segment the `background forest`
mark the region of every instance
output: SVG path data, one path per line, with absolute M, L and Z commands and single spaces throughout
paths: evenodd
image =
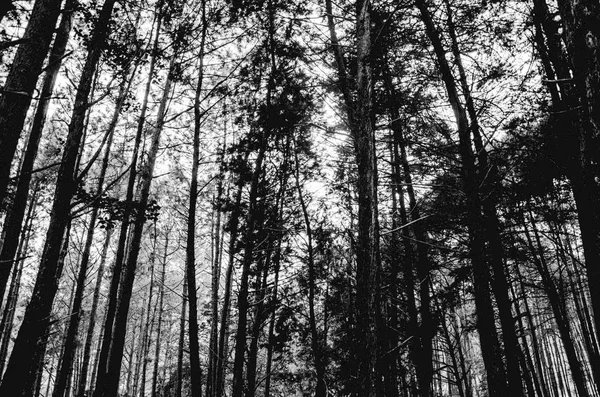
M 600 397 L 600 2 L 596 0 L 140 0 L 3 0 L 0 6 L 0 371 L 0 396 L 105 397 L 181 396 L 526 397 Z

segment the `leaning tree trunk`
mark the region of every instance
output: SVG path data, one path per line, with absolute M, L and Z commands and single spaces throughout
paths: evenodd
M 0 379 L 1 379 L 5 364 L 8 352 L 8 347 L 11 340 L 14 318 L 18 301 L 21 279 L 24 265 L 32 233 L 32 225 L 34 217 L 35 209 L 37 205 L 38 187 L 34 191 L 30 201 L 26 222 L 21 234 L 17 257 L 16 267 L 13 271 L 9 291 L 5 301 L 5 305 L 0 323 Z
M 542 252 L 541 239 L 531 212 L 529 213 L 530 221 L 537 246 L 537 250 L 533 244 L 524 218 L 523 223 L 526 238 L 534 256 L 534 262 L 538 271 L 542 278 L 542 284 L 550 303 L 567 358 L 570 368 L 573 381 L 580 397 L 587 397 L 589 394 L 585 384 L 585 376 L 583 372 L 581 363 L 577 355 L 571 334 L 571 327 L 566 309 L 561 302 L 561 295 L 553 281 L 549 269 Z
M 76 94 L 75 103 L 61 164 L 59 170 L 46 240 L 32 297 L 27 307 L 0 389 L 0 395 L 16 394 L 15 392 L 24 392 L 21 377 L 23 373 L 28 373 L 30 368 L 35 365 L 33 353 L 36 345 L 46 331 L 45 320 L 50 314 L 61 273 L 59 263 L 61 247 L 70 217 L 70 204 L 77 187 L 75 180 L 75 166 L 80 147 L 88 101 L 92 80 L 108 34 L 110 19 L 115 0 L 106 0 L 100 13 L 90 44 L 90 49 L 83 70 Z
M 14 58 L 0 97 L 0 207 L 6 196 L 10 173 L 11 165 L 36 85 L 38 78 L 42 71 L 42 66 L 48 52 L 59 13 L 62 0 L 37 0 L 34 4 L 27 26 Z
M 61 361 L 61 365 L 56 379 L 52 397 L 62 397 L 68 393 L 67 384 L 68 376 L 72 370 L 77 335 L 82 314 L 82 306 L 91 252 L 99 209 L 97 205 L 94 205 L 90 216 L 84 249 L 82 253 L 78 277 L 77 277 L 75 294 L 68 328 L 65 340 L 64 354 Z M 134 72 L 127 83 L 123 82 L 121 88 L 113 115 L 108 127 L 108 136 L 105 151 L 97 184 L 96 193 L 99 197 L 101 195 L 107 170 L 108 170 L 109 160 L 114 133 L 120 113 L 131 84 L 135 75 L 135 68 Z
M 467 224 L 469 236 L 469 253 L 473 269 L 474 293 L 477 318 L 477 326 L 481 344 L 483 359 L 487 375 L 488 389 L 491 397 L 500 397 L 508 395 L 508 386 L 506 373 L 502 357 L 502 350 L 495 325 L 494 311 L 489 289 L 490 276 L 488 267 L 485 257 L 485 242 L 483 238 L 485 234 L 484 218 L 481 212 L 482 204 L 479 195 L 479 185 L 467 114 L 460 100 L 455 81 L 448 63 L 439 33 L 433 22 L 425 0 L 417 0 L 416 4 L 419 10 L 435 52 L 438 64 L 456 120 L 459 136 L 459 151 L 462 162 L 462 175 L 467 207 Z
M 140 148 L 146 123 L 146 117 L 152 83 L 158 55 L 160 31 L 162 24 L 162 6 L 164 0 L 160 0 L 157 4 L 155 11 L 157 15 L 155 28 L 156 30 L 149 63 L 147 80 L 137 125 L 134 141 L 125 200 L 126 205 L 121 220 L 118 243 L 114 261 L 111 284 L 109 288 L 108 301 L 103 329 L 104 332 L 100 352 L 96 355 L 98 366 L 95 384 L 105 384 L 104 378 L 107 371 L 109 353 L 113 337 L 113 331 L 119 286 L 123 269 L 130 219 L 132 215 L 132 205 L 134 196 Z
M 126 263 L 119 287 L 112 337 L 112 343 L 105 370 L 99 368 L 103 373 L 99 374 L 94 397 L 111 397 L 117 395 L 126 331 L 128 314 L 137 264 L 145 221 L 144 210 L 148 207 L 150 191 L 159 144 L 165 121 L 167 104 L 170 98 L 173 84 L 172 76 L 180 43 L 178 39 L 174 44 L 174 51 L 172 55 L 162 98 L 159 105 L 157 121 L 152 129 L 150 146 L 141 180 L 139 206 L 140 210 L 135 219 Z M 181 34 L 176 37 L 181 38 Z
M 493 273 L 491 284 L 498 308 L 504 343 L 508 386 L 511 396 L 516 397 L 523 396 L 523 391 L 519 366 L 519 359 L 520 349 L 514 323 L 508 292 L 509 288 L 503 260 L 504 255 L 500 231 L 500 224 L 496 208 L 498 195 L 494 190 L 499 184 L 496 166 L 490 162 L 482 140 L 478 117 L 471 91 L 463 65 L 453 17 L 452 9 L 449 0 L 445 0 L 447 15 L 447 25 L 451 40 L 452 51 L 459 76 L 459 80 L 463 95 L 465 99 L 466 109 L 470 119 L 470 128 L 477 153 L 480 180 L 482 210 L 484 215 L 486 238 L 488 243 L 489 259 Z
M 0 298 L 4 295 L 7 281 L 14 261 L 14 257 L 18 243 L 19 232 L 23 221 L 32 174 L 34 164 L 48 109 L 55 84 L 63 59 L 70 34 L 73 11 L 75 0 L 68 0 L 65 7 L 53 46 L 51 51 L 39 100 L 33 121 L 25 154 L 19 173 L 17 187 L 11 208 L 6 217 L 3 227 L 4 238 L 0 255 Z M 2 200 L 0 195 L 0 205 Z

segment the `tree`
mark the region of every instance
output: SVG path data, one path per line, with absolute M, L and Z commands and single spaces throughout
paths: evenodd
M 357 275 L 357 341 L 361 341 L 358 346 L 355 358 L 358 364 L 357 394 L 361 396 L 374 396 L 376 391 L 382 385 L 376 384 L 379 374 L 374 376 L 381 349 L 377 340 L 378 327 L 381 327 L 380 299 L 378 286 L 380 281 L 380 266 L 378 208 L 377 199 L 377 170 L 375 146 L 375 137 L 373 125 L 372 100 L 373 83 L 372 79 L 371 30 L 371 1 L 356 1 L 355 31 L 356 37 L 356 64 L 351 68 L 356 70 L 356 76 L 349 75 L 343 52 L 337 38 L 331 1 L 327 0 L 326 7 L 332 51 L 334 52 L 338 74 L 338 83 L 343 96 L 355 152 L 358 174 L 357 186 L 358 194 L 358 235 L 356 249 Z M 350 82 L 352 78 L 356 79 L 356 87 L 352 87 Z
M 37 344 L 47 331 L 48 320 L 62 270 L 59 265 L 60 253 L 70 215 L 71 200 L 76 191 L 75 172 L 76 161 L 80 149 L 85 117 L 92 80 L 108 33 L 109 22 L 115 0 L 107 0 L 103 6 L 92 39 L 90 48 L 77 90 L 76 100 L 57 181 L 51 215 L 44 248 L 32 297 L 29 303 L 0 387 L 0 394 L 15 393 L 27 393 L 31 391 L 24 390 L 17 374 L 29 374 L 38 365 L 33 354 Z
M 34 4 L 30 18 L 23 36 L 23 41 L 19 46 L 11 65 L 11 69 L 4 84 L 2 95 L 0 99 L 0 204 L 4 201 L 8 189 L 11 165 L 38 78 L 42 71 L 42 66 L 48 52 L 57 20 L 59 15 L 61 0 L 37 0 Z

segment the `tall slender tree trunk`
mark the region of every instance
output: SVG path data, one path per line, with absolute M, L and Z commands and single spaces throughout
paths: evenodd
M 227 349 L 227 340 L 229 333 L 229 318 L 231 301 L 232 278 L 235 261 L 235 249 L 239 231 L 239 219 L 240 215 L 239 210 L 241 202 L 241 198 L 243 189 L 243 183 L 240 179 L 236 199 L 236 205 L 231 213 L 229 221 L 230 227 L 229 233 L 228 256 L 228 264 L 225 276 L 224 294 L 221 314 L 220 318 L 219 337 L 219 349 L 218 351 L 219 359 L 216 372 L 217 380 L 217 384 L 216 397 L 220 397 L 223 395 L 227 361 L 226 359 Z
M 199 60 L 199 72 L 194 101 L 194 123 L 192 169 L 188 215 L 186 249 L 186 273 L 188 289 L 187 293 L 189 306 L 189 332 L 190 354 L 190 378 L 192 393 L 192 397 L 201 397 L 201 372 L 199 352 L 198 331 L 197 296 L 195 262 L 195 256 L 196 214 L 198 190 L 198 172 L 200 151 L 201 105 L 201 97 L 204 75 L 204 55 L 207 30 L 206 19 L 206 0 L 202 0 L 201 8 L 202 26 Z
M 22 387 L 19 374 L 28 373 L 30 368 L 35 365 L 33 351 L 37 343 L 46 331 L 44 321 L 50 314 L 61 273 L 59 263 L 60 250 L 70 216 L 70 202 L 76 191 L 75 174 L 76 161 L 80 148 L 89 94 L 94 73 L 101 55 L 108 32 L 110 19 L 115 0 L 106 0 L 100 13 L 90 44 L 90 48 L 78 87 L 74 107 L 62 160 L 58 173 L 58 177 L 46 240 L 32 297 L 28 305 L 7 367 L 6 374 L 0 386 L 0 395 L 18 392 L 25 392 Z
M 117 394 L 127 324 L 127 320 L 138 257 L 140 249 L 145 219 L 142 211 L 136 217 L 134 222 L 131 239 L 129 246 L 127 262 L 122 277 L 116 305 L 112 342 L 106 368 L 98 378 L 103 382 L 98 382 L 94 397 L 111 397 Z M 167 104 L 170 98 L 173 84 L 172 76 L 179 47 L 181 35 L 180 34 L 174 44 L 173 54 L 171 58 L 167 79 L 159 106 L 157 119 L 151 133 L 151 143 L 141 180 L 139 205 L 141 209 L 146 209 L 148 205 L 153 174 L 161 136 L 166 118 Z
M 185 328 L 187 309 L 187 293 L 188 289 L 187 278 L 187 270 L 184 274 L 184 278 L 182 294 L 182 306 L 180 324 L 179 342 L 178 349 L 177 374 L 177 380 L 175 393 L 175 397 L 182 397 L 183 377 L 183 358 L 184 352 L 185 332 L 186 326 Z
M 99 210 L 98 206 L 94 206 L 91 213 L 84 248 L 82 254 L 78 277 L 77 276 L 75 295 L 67 333 L 65 339 L 65 346 L 64 353 L 53 391 L 53 397 L 64 397 L 68 392 L 67 383 L 68 375 L 72 370 L 77 335 L 82 314 L 82 307 L 91 251 Z M 132 82 L 135 74 L 135 70 L 128 82 L 123 82 L 121 88 L 113 115 L 108 127 L 108 136 L 103 160 L 101 166 L 96 192 L 98 196 L 102 194 L 103 185 L 108 167 L 115 127 L 116 127 L 119 115 Z
M 486 253 L 484 237 L 486 232 L 484 218 L 481 212 L 482 204 L 479 195 L 479 183 L 473 150 L 467 113 L 461 103 L 455 81 L 448 63 L 439 33 L 433 22 L 432 18 L 425 0 L 417 0 L 416 4 L 419 10 L 427 32 L 434 49 L 440 71 L 457 124 L 459 136 L 459 151 L 462 163 L 462 176 L 467 205 L 467 221 L 469 237 L 469 253 L 473 269 L 474 291 L 477 319 L 477 325 L 483 358 L 487 376 L 488 389 L 491 397 L 499 397 L 508 395 L 508 382 L 506 372 L 502 358 L 502 350 L 495 325 L 494 311 L 489 291 L 490 275 L 486 258 Z
M 428 238 L 421 224 L 421 216 L 412 182 L 412 175 L 407 153 L 406 142 L 402 128 L 398 106 L 396 102 L 397 94 L 387 70 L 385 76 L 390 116 L 392 120 L 391 125 L 393 133 L 393 150 L 395 154 L 395 160 L 399 165 L 394 164 L 398 188 L 401 182 L 399 168 L 402 167 L 402 174 L 409 200 L 411 219 L 411 225 L 416 241 L 416 265 L 418 280 L 411 283 L 414 289 L 417 284 L 420 303 L 419 311 L 422 325 L 418 326 L 416 317 L 412 320 L 413 324 L 415 341 L 418 345 L 418 351 L 413 356 L 420 391 L 423 396 L 430 396 L 430 386 L 433 373 L 432 362 L 432 340 L 435 333 L 430 306 L 429 270 L 430 266 L 427 243 Z M 404 234 L 405 244 L 410 244 L 409 235 Z M 410 291 L 409 299 L 414 302 L 414 292 Z M 413 317 L 417 315 L 417 310 L 413 309 Z M 408 219 L 403 219 L 404 224 L 408 224 Z M 413 278 L 411 265 L 410 278 Z M 409 252 L 413 252 L 412 247 Z
M 12 334 L 14 318 L 18 301 L 19 294 L 23 269 L 32 233 L 32 227 L 37 201 L 39 187 L 36 187 L 31 198 L 24 228 L 23 228 L 17 252 L 17 265 L 13 272 L 9 291 L 5 301 L 5 305 L 0 326 L 0 380 L 4 371 L 8 353 L 8 349 Z
M 311 338 L 311 348 L 314 360 L 316 379 L 315 397 L 325 397 L 327 392 L 325 380 L 326 364 L 322 343 L 322 339 L 317 328 L 317 322 L 315 310 L 315 303 L 316 267 L 313 243 L 313 237 L 311 224 L 307 206 L 300 183 L 298 152 L 296 147 L 294 151 L 295 169 L 295 182 L 305 227 L 307 239 L 308 288 L 309 327 Z
M 224 394 L 224 382 L 227 360 L 226 360 L 228 336 L 229 332 L 229 318 L 231 302 L 232 278 L 233 270 L 235 262 L 235 256 L 236 248 L 239 232 L 240 211 L 244 182 L 240 177 L 237 182 L 237 190 L 235 198 L 235 204 L 229 218 L 229 233 L 228 256 L 228 263 L 225 278 L 224 294 L 222 310 L 220 319 L 219 340 L 219 349 L 218 353 L 219 359 L 216 372 L 217 380 L 217 388 L 215 396 L 220 397 Z M 249 151 L 247 148 L 243 161 L 247 161 L 249 155 Z
M 4 223 L 3 228 L 4 239 L 0 253 L 0 298 L 4 295 L 6 285 L 12 266 L 18 243 L 19 233 L 25 212 L 34 163 L 37 155 L 38 148 L 55 83 L 61 66 L 70 34 L 72 17 L 75 0 L 67 0 L 51 52 L 39 100 L 33 121 L 25 154 L 19 173 L 18 181 L 13 203 Z M 0 205 L 2 200 L 0 196 Z
M 269 323 L 269 327 L 267 341 L 267 354 L 265 368 L 265 376 L 264 397 L 270 397 L 272 364 L 273 363 L 274 345 L 274 331 L 278 302 L 277 304 L 278 296 L 280 266 L 280 261 L 281 255 L 279 254 L 281 247 L 280 246 L 275 254 L 276 256 L 274 267 L 274 283 L 270 306 L 271 306 L 270 310 L 272 311 Z
M 19 45 L 8 74 L 0 98 L 0 206 L 4 200 L 6 196 L 12 162 L 37 82 L 52 39 L 62 0 L 36 0 L 23 36 L 24 41 Z
M 217 368 L 219 364 L 218 345 L 218 335 L 219 315 L 218 311 L 219 291 L 219 284 L 221 273 L 222 243 L 222 229 L 221 220 L 222 216 L 221 211 L 217 204 L 221 202 L 223 195 L 223 187 L 224 165 L 223 157 L 226 143 L 224 138 L 222 153 L 219 156 L 219 173 L 217 177 L 217 192 L 213 202 L 213 213 L 216 212 L 216 218 L 214 226 L 213 249 L 213 255 L 211 263 L 212 267 L 211 272 L 211 323 L 209 347 L 209 366 L 207 376 L 207 380 L 206 393 L 207 397 L 216 397 L 216 392 L 218 388 Z
M 475 149 L 477 154 L 481 189 L 481 201 L 488 244 L 488 259 L 493 271 L 491 284 L 498 308 L 504 343 L 508 386 L 511 395 L 517 397 L 523 396 L 523 391 L 519 366 L 519 346 L 514 324 L 510 300 L 508 293 L 509 287 L 504 268 L 504 255 L 500 231 L 500 224 L 496 208 L 498 194 L 494 190 L 498 184 L 497 169 L 495 165 L 491 164 L 481 138 L 478 116 L 473 99 L 463 64 L 453 18 L 453 13 L 449 0 L 445 0 L 447 16 L 447 25 L 451 40 L 451 46 L 458 72 L 460 84 L 465 101 L 466 109 L 470 119 L 470 130 L 473 137 Z
M 132 215 L 132 202 L 133 202 L 139 157 L 139 152 L 146 123 L 146 117 L 152 83 L 157 60 L 160 33 L 162 24 L 163 0 L 158 1 L 155 11 L 156 18 L 154 38 L 148 70 L 148 75 L 137 125 L 133 148 L 125 201 L 126 205 L 120 227 L 119 238 L 113 268 L 113 272 L 108 297 L 108 301 L 103 329 L 103 337 L 100 351 L 97 356 L 98 368 L 95 384 L 105 384 L 104 378 L 108 370 L 108 358 L 114 336 L 113 332 L 119 287 L 123 269 L 130 219 Z
M 138 329 L 139 328 L 141 333 L 142 324 L 143 320 L 143 312 L 141 317 L 139 327 L 134 325 L 133 332 L 131 338 L 131 346 L 130 351 L 128 355 L 128 361 L 127 376 L 125 384 L 125 394 L 129 395 L 131 387 L 131 381 L 134 370 L 135 352 L 140 349 L 136 350 L 136 337 Z M 135 392 L 131 395 L 135 396 Z
M 92 301 L 92 306 L 89 313 L 89 319 L 83 353 L 81 373 L 77 390 L 76 397 L 83 397 L 87 386 L 88 372 L 91 356 L 91 350 L 96 321 L 97 310 L 100 298 L 100 293 L 108 251 L 112 234 L 112 227 L 108 227 L 106 230 L 106 234 L 100 257 L 100 262 L 98 266 L 96 281 Z
M 157 391 L 158 373 L 160 357 L 160 348 L 162 343 L 161 336 L 161 332 L 163 316 L 164 306 L 165 282 L 166 266 L 169 244 L 169 238 L 167 234 L 165 237 L 165 243 L 162 264 L 162 269 L 160 277 L 160 285 L 158 314 L 158 318 L 156 342 L 154 357 L 155 356 L 152 380 L 152 397 L 157 397 Z
M 259 263 L 257 264 L 254 293 L 255 296 L 251 305 L 254 313 L 252 326 L 250 336 L 249 334 L 250 341 L 248 349 L 248 355 L 246 367 L 246 384 L 245 397 L 255 397 L 257 383 L 256 380 L 259 346 L 259 341 L 264 321 L 264 302 L 270 265 L 271 259 L 271 255 L 266 252 L 266 258 L 260 259 Z M 272 244 L 267 244 L 268 250 Z M 271 240 L 270 235 L 266 240 Z
M 234 376 L 232 394 L 233 397 L 242 397 L 244 389 L 244 358 L 246 349 L 247 327 L 247 321 L 249 305 L 248 299 L 250 267 L 253 261 L 253 253 L 255 244 L 254 235 L 257 219 L 258 208 L 257 207 L 258 187 L 263 171 L 263 163 L 267 146 L 267 142 L 266 131 L 261 131 L 260 134 L 259 150 L 253 173 L 248 202 L 249 206 L 246 224 L 246 233 L 242 271 L 240 278 L 240 288 L 238 294 L 238 326 L 235 339 L 235 355 L 233 371 Z
M 561 301 L 560 295 L 549 271 L 548 266 L 541 250 L 541 241 L 532 215 L 530 212 L 530 221 L 537 246 L 537 250 L 531 239 L 527 225 L 523 222 L 528 243 L 534 255 L 534 262 L 542 278 L 543 287 L 547 294 L 560 335 L 570 368 L 574 384 L 580 397 L 585 397 L 590 396 L 585 385 L 585 377 L 582 370 L 582 365 L 578 358 L 572 338 L 568 316 L 565 308 Z
M 550 50 L 545 54 L 543 50 L 543 35 L 539 32 L 538 49 L 543 62 L 553 67 L 559 79 L 564 79 L 573 85 L 561 85 L 561 98 L 558 97 L 556 87 L 548 86 L 553 95 L 554 107 L 577 110 L 577 121 L 573 123 L 573 127 L 565 130 L 564 134 L 571 144 L 567 174 L 571 183 L 576 205 L 588 280 L 597 280 L 600 276 L 600 232 L 600 189 L 595 181 L 600 175 L 597 160 L 600 154 L 596 141 L 600 131 L 600 57 L 598 57 L 598 46 L 600 42 L 600 4 L 594 1 L 586 0 L 582 1 L 562 0 L 558 1 L 562 32 L 556 32 L 553 16 L 548 15 L 546 2 L 540 0 L 535 3 L 534 16 L 540 21 L 538 30 L 544 33 Z M 594 319 L 596 340 L 600 329 L 600 286 L 590 281 L 589 286 Z M 561 49 L 560 36 L 565 40 L 566 52 Z
M 378 367 L 378 361 L 383 347 L 378 344 L 378 328 L 382 326 L 382 314 L 380 308 L 380 293 L 379 288 L 380 266 L 378 209 L 377 196 L 377 169 L 375 143 L 375 133 L 373 127 L 372 71 L 371 38 L 371 2 L 363 0 L 356 1 L 356 75 L 352 77 L 356 80 L 356 100 L 353 99 L 350 80 L 341 47 L 338 41 L 332 11 L 331 0 L 326 0 L 326 8 L 330 37 L 338 72 L 338 80 L 347 112 L 353 142 L 358 173 L 357 187 L 358 195 L 358 235 L 356 247 L 357 256 L 356 289 L 357 347 L 355 357 L 358 367 L 356 392 L 359 396 L 370 397 L 383 394 Z
M 158 300 L 153 300 L 154 292 L 154 288 L 156 283 L 155 274 L 157 243 L 158 236 L 155 223 L 154 225 L 152 250 L 150 260 L 150 282 L 147 299 L 147 305 L 145 311 L 145 320 L 143 324 L 143 330 L 140 336 L 140 348 L 137 355 L 136 378 L 134 386 L 134 396 L 138 396 L 138 378 L 139 380 L 139 396 L 144 397 L 146 389 L 146 379 L 148 360 L 147 358 L 150 352 L 152 341 L 151 337 L 153 330 L 157 304 Z M 154 304 L 154 310 L 152 307 Z
M 517 294 L 514 287 L 513 282 L 510 285 L 510 291 L 513 298 L 515 308 L 515 312 L 523 348 L 522 350 L 523 354 L 523 364 L 527 365 L 521 365 L 525 374 L 531 378 L 533 386 L 537 395 L 541 397 L 545 396 L 539 377 L 540 374 L 536 373 L 536 368 L 533 361 L 526 337 L 526 331 L 523 319 L 524 315 L 521 312 Z M 529 395 L 534 395 L 532 392 L 528 392 Z M 516 263 L 515 267 L 519 265 Z
M 240 277 L 240 285 L 238 293 L 238 322 L 235 340 L 235 352 L 233 372 L 232 397 L 242 397 L 245 386 L 244 381 L 249 374 L 244 374 L 244 366 L 246 347 L 248 312 L 249 308 L 249 285 L 250 269 L 254 260 L 255 236 L 255 230 L 258 225 L 258 217 L 260 210 L 257 200 L 259 193 L 259 186 L 263 173 L 263 164 L 271 132 L 267 129 L 257 129 L 258 137 L 258 151 L 252 176 L 248 202 L 248 208 L 244 252 L 242 263 L 242 271 Z M 269 0 L 267 5 L 269 23 L 268 36 L 269 48 L 270 70 L 267 84 L 266 99 L 266 108 L 271 109 L 271 99 L 275 86 L 275 75 L 276 69 L 274 47 L 274 11 L 272 1 Z

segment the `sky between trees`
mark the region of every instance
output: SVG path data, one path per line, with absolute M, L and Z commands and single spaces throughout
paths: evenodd
M 30 2 L 10 0 L 0 6 L 0 295 L 0 396 L 234 396 L 521 397 L 597 396 L 600 392 L 600 286 L 600 208 L 598 139 L 600 132 L 600 4 L 597 0 L 464 1 L 460 0 L 371 1 L 237 0 L 38 0 Z

